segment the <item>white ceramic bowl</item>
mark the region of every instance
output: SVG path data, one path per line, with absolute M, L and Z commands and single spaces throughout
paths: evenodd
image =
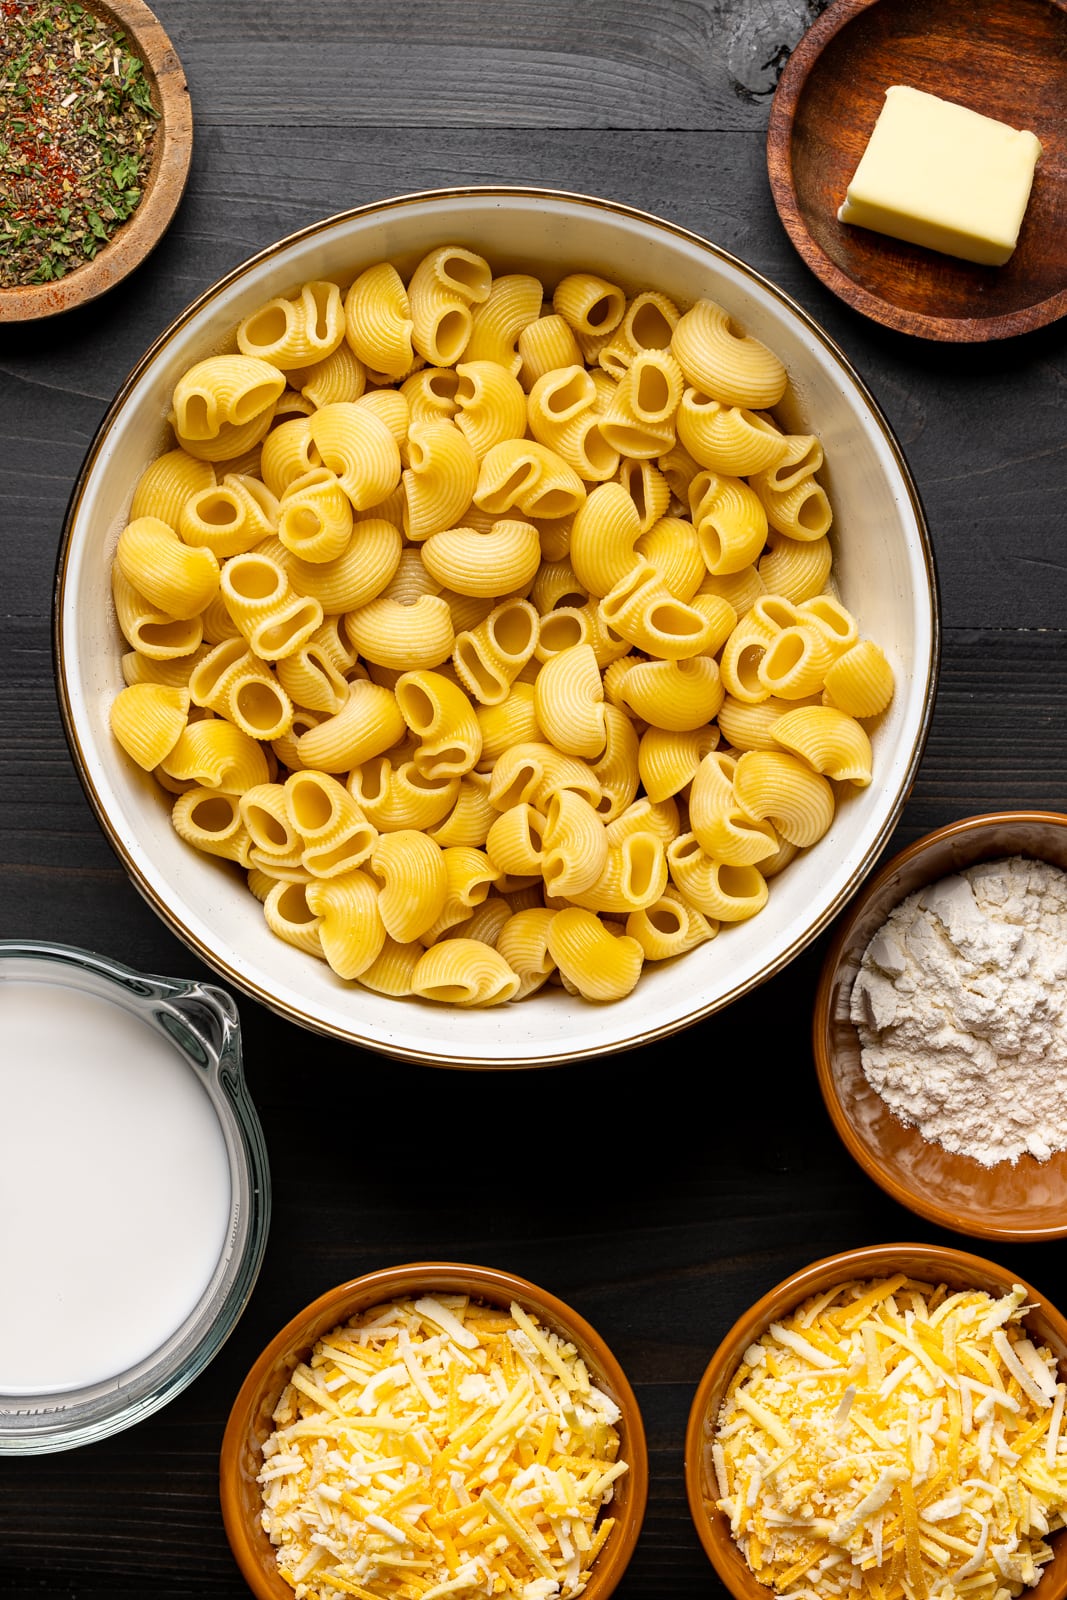
M 932 554 L 916 490 L 888 424 L 839 349 L 795 303 L 742 262 L 674 224 L 605 200 L 526 189 L 472 189 L 407 195 L 330 218 L 268 248 L 210 289 L 174 322 L 133 371 L 101 426 L 72 497 L 58 569 L 55 632 L 59 696 L 74 760 L 97 815 L 136 885 L 167 923 L 224 979 L 301 1025 L 391 1054 L 436 1065 L 488 1068 L 527 1067 L 609 1053 L 661 1037 L 714 1012 L 776 972 L 809 943 L 850 896 L 885 844 L 911 787 L 927 733 L 938 652 L 937 596 Z M 711 296 L 786 362 L 791 386 L 777 413 L 791 430 L 819 434 L 828 462 L 821 475 L 835 508 L 835 573 L 843 601 L 890 657 L 898 679 L 894 700 L 875 730 L 875 782 L 842 798 L 830 832 L 775 880 L 769 904 L 758 916 L 673 962 L 647 968 L 630 997 L 607 1007 L 584 1003 L 553 987 L 521 1005 L 472 1011 L 385 997 L 338 980 L 326 965 L 276 940 L 234 868 L 189 849 L 170 828 L 168 797 L 126 758 L 109 732 L 108 707 L 122 685 L 119 638 L 109 587 L 111 557 L 137 478 L 149 460 L 168 447 L 166 417 L 176 379 L 189 364 L 225 346 L 240 319 L 262 302 L 312 279 L 350 280 L 367 264 L 388 257 L 407 272 L 432 245 L 465 242 L 489 257 L 495 271 L 533 270 L 550 286 L 568 272 L 588 267 L 634 291 L 654 285 L 684 303 Z

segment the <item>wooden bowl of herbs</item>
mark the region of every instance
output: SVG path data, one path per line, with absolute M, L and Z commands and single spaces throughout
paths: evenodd
M 178 56 L 161 24 L 143 0 L 18 0 L 0 7 L 0 187 L 11 199 L 0 219 L 0 323 L 52 316 L 94 299 L 120 281 L 148 255 L 171 222 L 187 181 L 192 149 L 192 117 L 187 84 Z

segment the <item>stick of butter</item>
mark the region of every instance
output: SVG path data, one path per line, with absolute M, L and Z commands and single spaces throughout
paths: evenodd
M 914 88 L 897 85 L 886 90 L 885 103 L 837 215 L 840 220 L 981 264 L 1002 265 L 1013 253 L 1033 182 L 1034 168 L 1043 148 L 1036 136 Z

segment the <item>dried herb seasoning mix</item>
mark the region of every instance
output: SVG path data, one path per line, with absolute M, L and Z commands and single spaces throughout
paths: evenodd
M 91 259 L 137 208 L 150 162 L 157 119 L 141 62 L 114 24 L 67 0 L 0 0 L 0 288 L 50 282 Z

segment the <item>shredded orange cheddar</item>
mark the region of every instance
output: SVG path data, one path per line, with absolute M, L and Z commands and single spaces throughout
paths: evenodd
M 1052 1552 L 1046 1537 L 1067 1522 L 1067 1438 L 1060 1438 L 1066 1392 L 1050 1351 L 1035 1344 L 1024 1325 L 1025 1291 L 1019 1286 L 998 1300 L 979 1290 L 954 1292 L 899 1275 L 876 1282 L 849 1282 L 802 1305 L 747 1350 L 716 1418 L 709 1421 L 704 1494 L 729 1520 L 734 1537 L 757 1579 L 779 1594 L 814 1600 L 961 1600 L 1005 1600 L 1036 1583 Z
M 262 1448 L 262 1524 L 277 1549 L 278 1570 L 300 1600 L 329 1600 L 352 1594 L 364 1600 L 508 1600 L 568 1600 L 580 1594 L 613 1521 L 601 1516 L 627 1463 L 619 1460 L 618 1407 L 593 1383 L 575 1348 L 514 1304 L 509 1314 L 454 1294 L 379 1305 L 318 1342 L 308 1363 L 296 1368 L 274 1414 L 275 1430 Z

